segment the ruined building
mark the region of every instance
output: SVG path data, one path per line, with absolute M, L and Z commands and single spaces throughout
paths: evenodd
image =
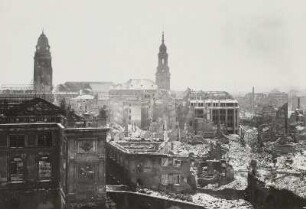
M 132 188 L 137 187 L 143 187 L 155 190 L 164 190 L 176 192 L 190 191 L 194 189 L 195 182 L 190 170 L 191 162 L 189 158 L 184 156 L 169 154 L 165 154 L 159 151 L 162 142 L 150 141 L 125 140 L 127 141 L 122 140 L 120 142 L 111 141 L 106 144 L 107 174 L 106 172 L 108 184 L 126 184 Z
M 52 68 L 51 59 L 50 46 L 48 40 L 48 39 L 44 33 L 43 31 L 38 40 L 36 47 L 36 50 L 34 58 L 34 89 L 38 92 L 51 92 L 52 90 Z
M 200 130 L 206 127 L 208 128 L 210 122 L 218 126 L 223 126 L 227 133 L 233 133 L 237 134 L 239 127 L 239 105 L 237 100 L 232 97 L 229 93 L 222 91 L 193 91 L 188 88 L 185 94 L 184 102 L 182 102 L 183 108 L 188 111 L 183 111 L 185 116 L 178 118 L 179 120 L 180 127 L 188 126 L 193 129 L 197 129 Z
M 164 42 L 164 34 L 163 32 L 162 39 L 162 43 L 159 48 L 158 59 L 158 63 L 156 75 L 156 83 L 158 87 L 158 89 L 169 90 L 170 90 L 170 75 L 168 63 L 168 57 L 167 48 Z
M 1 117 L 0 123 L 0 162 L 2 166 L 0 169 L 0 208 L 45 208 L 49 205 L 50 208 L 76 208 L 85 206 L 102 205 L 104 204 L 106 192 L 105 181 L 105 145 L 107 129 L 101 128 L 73 128 L 65 126 L 66 114 L 62 109 L 38 97 L 7 109 Z

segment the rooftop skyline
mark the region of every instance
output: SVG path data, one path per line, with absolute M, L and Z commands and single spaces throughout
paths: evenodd
M 131 78 L 141 78 L 155 80 L 158 50 L 162 40 L 162 31 L 165 31 L 165 43 L 168 49 L 171 78 L 171 90 L 184 90 L 188 87 L 195 89 L 210 90 L 225 90 L 231 92 L 251 91 L 253 85 L 256 91 L 269 91 L 275 88 L 285 91 L 294 88 L 306 90 L 305 78 L 306 60 L 306 5 L 305 1 L 273 0 L 268 2 L 263 0 L 253 1 L 235 0 L 231 1 L 221 0 L 214 1 L 196 0 L 186 2 L 181 0 L 151 1 L 132 0 L 127 2 L 123 1 L 58 1 L 46 1 L 32 0 L 28 1 L 0 0 L 0 23 L 1 27 L 0 40 L 0 67 L 1 73 L 0 84 L 23 83 L 30 83 L 33 79 L 34 62 L 33 58 L 38 38 L 43 29 L 49 40 L 51 50 L 54 81 L 54 85 L 68 81 L 112 81 L 116 83 L 125 82 Z

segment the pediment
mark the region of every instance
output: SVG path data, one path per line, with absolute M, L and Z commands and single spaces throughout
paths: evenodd
M 7 116 L 14 115 L 20 115 L 24 116 L 29 115 L 64 115 L 64 111 L 57 106 L 45 100 L 39 98 L 35 98 L 35 99 L 27 101 L 26 101 L 15 107 L 10 109 L 6 114 Z

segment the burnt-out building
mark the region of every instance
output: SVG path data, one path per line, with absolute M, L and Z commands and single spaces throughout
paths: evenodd
M 195 129 L 199 129 L 200 124 L 209 124 L 209 122 L 213 122 L 213 124 L 223 126 L 227 133 L 232 133 L 237 134 L 239 129 L 239 105 L 237 100 L 233 98 L 230 94 L 224 91 L 194 91 L 190 89 L 187 89 L 181 106 L 185 113 L 185 117 L 179 117 L 179 121 L 180 127 L 186 126 Z
M 36 98 L 14 106 L 5 110 L 1 117 L 0 132 L 0 160 L 1 164 L 0 173 L 0 207 L 9 208 L 35 208 L 39 207 L 68 208 L 76 208 L 84 206 L 99 206 L 105 202 L 105 145 L 107 128 L 91 128 L 87 127 L 79 128 L 73 128 L 72 122 L 67 120 L 67 117 L 79 117 L 72 113 L 67 115 L 65 111 L 54 105 L 42 99 Z
M 58 187 L 59 179 L 59 151 L 61 135 L 61 130 L 64 127 L 59 124 L 51 123 L 53 124 L 44 123 L 34 124 L 30 123 L 26 124 L 17 123 L 13 124 L 0 124 L 0 150 L 1 168 L 0 177 L 1 185 L 0 189 L 12 189 L 23 188 L 21 189 L 47 188 L 54 189 Z
M 106 193 L 105 186 L 105 142 L 107 129 L 97 128 L 66 128 L 58 123 L 14 123 L 12 124 L 0 124 L 0 160 L 1 164 L 0 173 L 0 203 L 6 208 L 35 208 L 42 204 L 48 204 L 55 208 L 77 208 L 85 206 L 104 206 Z M 28 194 L 32 194 L 33 200 L 25 198 Z M 12 201 L 18 202 L 17 206 L 12 205 Z
M 128 185 L 132 188 L 139 187 L 149 188 L 155 190 L 163 190 L 177 192 L 191 191 L 194 187 L 194 179 L 190 171 L 191 160 L 187 157 L 167 154 L 158 151 L 161 142 L 154 142 L 150 141 L 144 142 L 136 141 L 116 142 L 112 141 L 106 144 L 107 150 L 107 181 L 111 184 L 124 184 Z

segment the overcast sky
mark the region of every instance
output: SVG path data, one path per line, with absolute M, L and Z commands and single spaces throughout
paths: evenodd
M 183 90 L 187 87 L 206 90 L 249 91 L 253 85 L 259 91 L 266 91 L 276 88 L 283 90 L 294 88 L 306 89 L 306 0 L 287 0 L 251 0 L 134 0 L 109 1 L 99 0 L 25 0 L 0 0 L 0 84 L 31 83 L 33 79 L 33 55 L 38 38 L 43 28 L 51 46 L 54 84 L 62 83 L 66 81 L 103 81 L 124 82 L 131 78 L 147 78 L 155 80 L 155 75 L 158 49 L 161 42 L 161 32 L 165 31 L 165 42 L 168 48 L 172 89 Z

